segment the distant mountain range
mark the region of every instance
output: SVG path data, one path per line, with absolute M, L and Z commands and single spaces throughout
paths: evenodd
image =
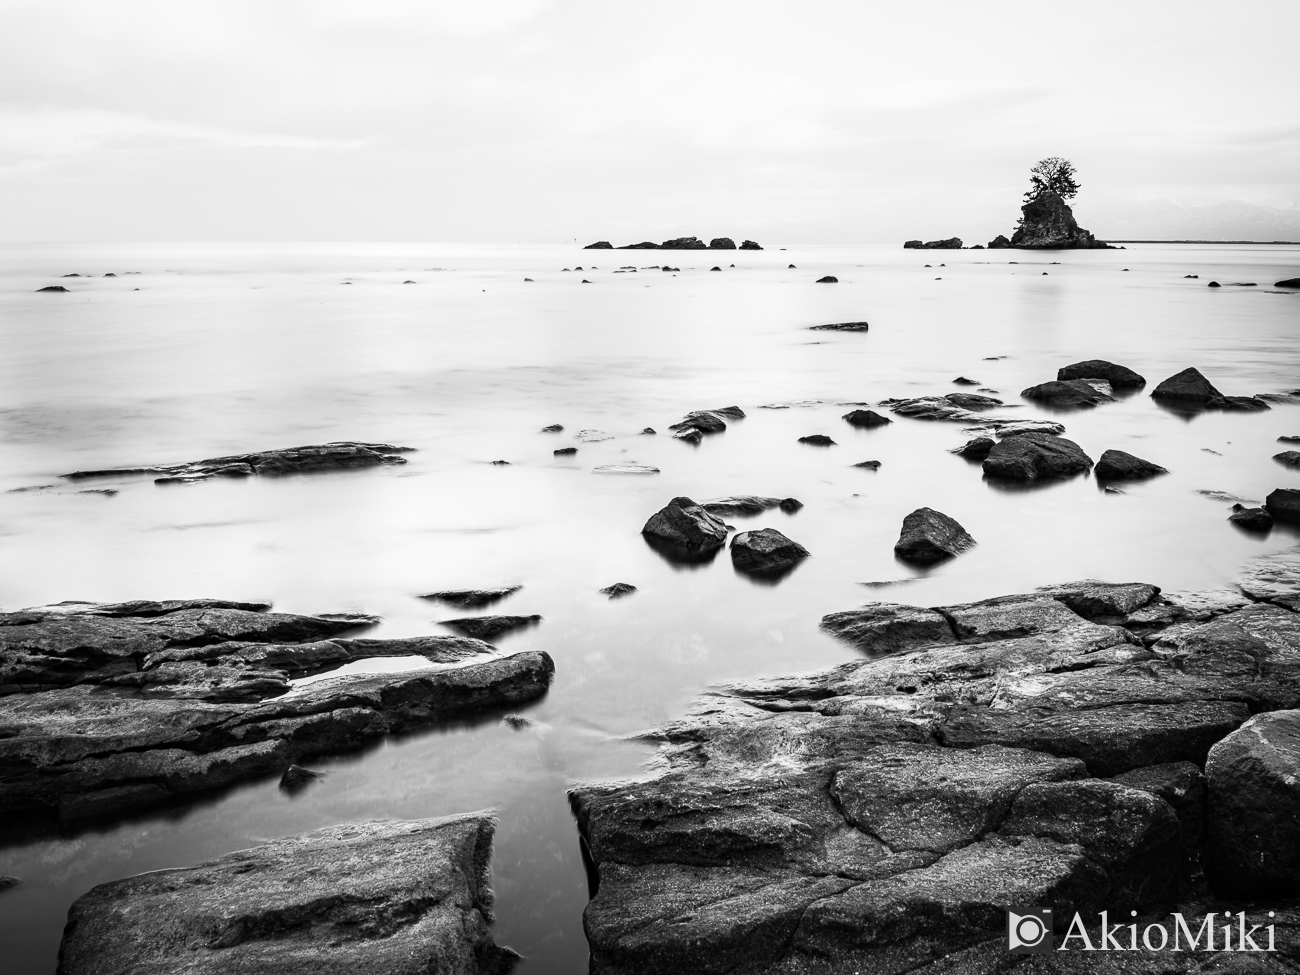
M 1300 209 L 1292 207 L 1284 209 L 1242 201 L 1227 201 L 1207 206 L 1185 206 L 1170 201 L 1153 200 L 1111 205 L 1100 204 L 1076 207 L 1079 222 L 1090 229 L 1098 238 L 1106 240 L 1179 240 L 1300 241 Z

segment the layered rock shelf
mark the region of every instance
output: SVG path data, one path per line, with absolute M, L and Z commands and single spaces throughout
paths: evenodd
M 407 463 L 401 455 L 414 449 L 382 443 L 334 442 L 326 444 L 288 448 L 218 457 L 172 465 L 129 467 L 78 471 L 60 476 L 70 480 L 149 474 L 160 475 L 154 479 L 158 483 L 178 483 L 198 481 L 214 477 L 245 477 L 255 475 L 279 475 L 360 468 Z

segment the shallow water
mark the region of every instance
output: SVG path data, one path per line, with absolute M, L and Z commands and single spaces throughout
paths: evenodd
M 816 629 L 820 616 L 877 598 L 936 606 L 1082 577 L 1150 581 L 1168 589 L 1223 587 L 1245 559 L 1295 545 L 1295 532 L 1249 537 L 1226 523 L 1228 503 L 1195 493 L 1213 489 L 1255 501 L 1300 477 L 1272 462 L 1278 435 L 1300 435 L 1300 406 L 1276 404 L 1269 413 L 1180 416 L 1158 408 L 1146 393 L 1169 374 L 1195 364 L 1226 394 L 1267 392 L 1300 387 L 1300 294 L 1277 293 L 1270 283 L 1300 273 L 1300 247 L 1130 245 L 1126 251 L 1044 254 L 833 247 L 670 255 L 680 273 L 613 270 L 661 263 L 655 251 L 586 252 L 566 247 L 359 245 L 40 247 L 0 251 L 0 599 L 5 610 L 57 601 L 205 596 L 270 601 L 286 612 L 364 611 L 385 617 L 373 636 L 440 632 L 436 619 L 467 614 L 414 597 L 431 589 L 523 584 L 493 611 L 544 615 L 543 624 L 496 641 L 503 650 L 547 649 L 558 669 L 550 694 L 526 711 L 540 726 L 516 732 L 494 720 L 427 732 L 312 766 L 333 774 L 292 800 L 266 780 L 175 812 L 32 844 L 0 839 L 0 872 L 26 881 L 0 898 L 0 952 L 6 972 L 51 972 L 68 904 L 95 884 L 148 870 L 194 863 L 274 837 L 350 819 L 427 817 L 493 807 L 500 815 L 494 864 L 498 940 L 526 955 L 521 974 L 570 973 L 585 968 L 581 916 L 588 890 L 564 788 L 578 777 L 636 774 L 647 751 L 617 738 L 677 715 L 714 680 L 820 668 L 855 656 Z M 1114 446 L 1167 466 L 1170 475 L 1108 495 L 1089 477 L 1027 491 L 998 490 L 950 450 L 970 437 L 960 425 L 903 419 L 871 432 L 847 427 L 844 403 L 954 391 L 958 374 L 1000 391 L 1017 416 L 1057 419 L 1093 459 Z M 814 555 L 776 586 L 735 574 L 727 556 L 687 569 L 666 563 L 638 535 L 644 520 L 676 494 L 699 499 L 740 492 L 800 498 L 803 510 L 727 520 L 739 528 L 778 527 Z M 158 463 L 341 439 L 385 441 L 417 447 L 406 465 L 335 474 L 155 487 L 150 477 L 71 483 L 56 476 L 77 469 Z M 1084 358 L 1111 358 L 1147 376 L 1148 390 L 1090 411 L 1050 414 L 1017 394 Z M 979 541 L 977 549 L 926 573 L 896 562 L 891 550 L 904 514 L 924 504 L 952 515 Z M 697 447 L 673 440 L 666 428 L 688 410 L 735 404 L 749 415 Z M 656 476 L 594 475 L 593 467 L 636 461 L 661 468 Z M 866 319 L 867 335 L 807 331 L 814 324 Z M 618 580 L 638 585 L 638 593 L 612 603 L 595 591 Z M 797 437 L 829 433 L 837 447 L 805 447 Z M 1257 288 L 1205 288 L 1208 280 L 1259 282 Z M 585 428 L 614 435 L 597 443 L 574 439 Z M 68 285 L 70 294 L 33 293 L 51 282 Z M 868 458 L 883 462 L 875 473 L 850 466 Z M 69 271 L 119 277 L 59 278 Z

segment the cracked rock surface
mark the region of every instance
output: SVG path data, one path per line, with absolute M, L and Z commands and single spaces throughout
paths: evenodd
M 274 972 L 283 975 L 413 975 L 437 971 L 441 975 L 504 975 L 519 956 L 493 942 L 488 926 L 493 917 L 489 869 L 494 822 L 488 813 L 409 822 L 369 822 L 340 825 L 282 839 L 191 867 L 153 872 L 97 886 L 73 904 L 59 955 L 59 975 L 107 975 L 120 972 L 185 973 Z
M 543 651 L 503 655 L 481 640 L 449 635 L 389 639 L 347 638 L 339 635 L 376 621 L 372 616 L 305 616 L 265 612 L 265 606 L 214 599 L 112 604 L 76 603 L 0 614 L 0 819 L 32 815 L 70 820 L 118 815 L 282 770 L 313 756 L 354 748 L 392 733 L 409 731 L 485 709 L 519 704 L 543 695 L 555 668 Z M 334 668 L 371 657 L 423 657 L 419 670 L 327 677 Z M 315 676 L 321 678 L 297 685 L 295 679 Z
M 660 747 L 642 780 L 578 783 L 569 795 L 593 867 L 595 892 L 584 917 L 595 973 L 1002 972 L 1016 960 L 1006 954 L 1005 908 L 1028 905 L 1054 906 L 1062 935 L 1074 911 L 1157 918 L 1170 910 L 1251 909 L 1206 899 L 1233 895 L 1208 888 L 1200 863 L 1206 837 L 1206 757 L 1254 714 L 1300 707 L 1300 616 L 1281 604 L 1257 602 L 1235 591 L 1163 594 L 1156 585 L 1082 582 L 935 609 L 880 602 L 827 616 L 821 625 L 865 654 L 862 659 L 814 673 L 730 683 L 701 699 L 686 716 L 640 737 Z M 1205 959 L 1191 956 L 1078 957 L 1054 953 L 1026 963 L 1026 971 L 1197 971 Z M 1258 971 L 1292 971 L 1300 956 L 1295 904 L 1277 904 L 1280 954 Z

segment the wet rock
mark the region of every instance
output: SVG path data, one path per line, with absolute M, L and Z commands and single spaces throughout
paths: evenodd
M 1240 410 L 1249 411 L 1269 409 L 1267 403 L 1254 397 L 1225 396 L 1216 388 L 1194 367 L 1190 367 L 1161 382 L 1151 394 L 1153 398 L 1171 403 L 1206 409 Z
M 854 410 L 841 417 L 853 427 L 869 429 L 888 424 L 893 421 L 871 410 Z
M 804 504 L 796 499 L 745 495 L 705 500 L 699 505 L 716 518 L 729 515 L 755 515 L 776 507 L 787 513 L 794 513 L 802 508 Z
M 1239 571 L 1234 580 L 1239 589 L 1250 599 L 1282 605 L 1300 612 L 1300 547 L 1290 550 L 1252 559 Z
M 1178 818 L 1184 848 L 1197 857 L 1204 837 L 1205 821 L 1206 781 L 1201 769 L 1191 762 L 1177 762 L 1135 769 L 1114 777 L 1111 781 L 1151 794 L 1168 803 Z
M 279 784 L 279 789 L 291 795 L 299 793 L 315 782 L 325 778 L 326 774 L 301 767 L 297 765 L 290 765 L 282 775 Z
M 435 600 L 466 608 L 479 608 L 493 604 L 521 590 L 521 585 L 482 589 L 444 590 L 420 594 L 419 598 Z
M 606 474 L 651 475 L 660 473 L 660 469 L 650 465 L 627 463 L 623 464 L 602 465 L 593 469 L 593 473 Z
M 1274 283 L 1274 287 L 1296 288 L 1300 288 L 1300 277 L 1281 280 Z
M 1255 898 L 1300 895 L 1300 711 L 1290 710 L 1255 716 L 1212 748 L 1205 767 L 1208 788 L 1206 870 L 1216 892 L 1230 896 Z
M 525 616 L 493 615 L 440 620 L 439 623 L 466 636 L 485 641 L 489 641 L 513 631 L 534 626 L 543 619 L 539 614 Z
M 607 241 L 598 241 L 588 245 L 587 245 L 582 249 L 612 249 L 612 244 Z
M 702 442 L 704 435 L 702 431 L 694 427 L 688 427 L 679 430 L 673 434 L 674 439 L 682 440 L 690 443 L 694 445 L 698 445 Z
M 71 480 L 137 474 L 159 474 L 161 482 L 202 480 L 217 476 L 282 475 L 333 470 L 340 470 L 407 463 L 401 454 L 415 449 L 377 443 L 335 442 L 325 444 L 219 457 L 176 465 L 79 471 L 60 476 Z
M 69 292 L 69 289 L 60 285 L 50 285 L 52 286 L 47 286 L 37 289 L 37 293 L 46 292 L 61 292 L 65 293 Z
M 1021 420 L 1006 416 L 989 415 L 983 411 L 1002 404 L 997 398 L 968 393 L 952 393 L 946 395 L 882 400 L 879 405 L 898 415 L 920 420 L 952 422 L 981 427 L 998 432 L 1034 430 L 1038 432 L 1064 432 L 1064 425 L 1050 421 Z
M 586 443 L 602 442 L 614 439 L 613 435 L 600 430 L 590 429 L 579 430 L 574 436 L 574 439 Z
M 880 461 L 876 460 L 866 460 L 852 465 L 853 468 L 865 469 L 873 471 L 878 471 L 882 465 Z
M 718 411 L 694 411 L 689 413 L 680 421 L 669 426 L 669 430 L 682 431 L 693 429 L 705 434 L 724 432 L 727 424 Z
M 838 278 L 829 274 L 818 279 L 815 283 L 838 283 Z
M 712 239 L 709 244 L 709 249 L 737 249 L 733 239 L 723 237 Z
M 819 434 L 815 434 L 798 438 L 798 442 L 816 446 L 827 446 L 836 445 L 835 441 L 827 436 Z
M 600 593 L 606 595 L 610 600 L 621 598 L 636 592 L 638 588 L 631 584 L 619 582 L 611 585 L 599 590 Z
M 1057 381 L 1097 379 L 1106 381 L 1114 389 L 1132 389 L 1144 387 L 1147 381 L 1143 377 L 1127 367 L 1104 360 L 1087 360 L 1068 365 L 1059 369 Z
M 823 616 L 820 625 L 822 629 L 871 656 L 879 656 L 926 647 L 932 647 L 956 643 L 956 637 L 946 616 L 936 610 L 891 603 L 872 603 L 860 609 L 833 613 Z
M 1300 469 L 1300 451 L 1290 450 L 1273 455 L 1273 460 L 1283 466 L 1293 469 Z
M 984 437 L 978 437 L 969 441 L 960 447 L 955 448 L 952 452 L 970 460 L 979 461 L 986 459 L 996 443 L 992 438 Z
M 895 556 L 904 561 L 919 565 L 931 565 L 958 555 L 975 545 L 975 541 L 957 521 L 946 515 L 924 506 L 912 512 L 905 517 L 899 538 L 894 547 Z
M 553 456 L 575 456 L 578 452 L 578 448 L 570 446 L 553 450 Z
M 656 435 L 656 430 L 651 427 L 646 427 L 641 430 L 641 435 Z
M 552 424 L 541 428 L 540 432 L 545 433 L 556 433 L 563 432 L 564 428 L 562 424 Z
M 142 970 L 158 972 L 310 972 L 364 975 L 413 975 L 435 971 L 449 975 L 505 975 L 519 956 L 493 942 L 490 932 L 493 896 L 489 886 L 493 818 L 480 813 L 443 819 L 348 823 L 281 839 L 192 867 L 155 871 L 96 887 L 73 903 L 60 950 L 58 971 L 64 975 L 93 975 Z
M 1137 480 L 1145 479 L 1167 473 L 1167 469 L 1123 451 L 1112 449 L 1108 449 L 1103 453 L 1094 470 L 1094 476 L 1100 481 Z
M 691 236 L 692 237 L 681 237 L 665 241 L 659 246 L 663 249 L 685 249 L 689 250 L 706 249 L 706 245 L 699 238 Z
M 52 816 L 67 821 L 106 817 L 158 805 L 281 770 L 287 765 L 501 705 L 532 700 L 544 694 L 555 668 L 547 654 L 530 653 L 502 656 L 484 642 L 451 635 L 372 640 L 336 636 L 359 625 L 356 617 L 338 619 L 183 606 L 172 611 L 143 616 L 103 615 L 68 608 L 0 614 L 0 820 L 17 815 Z M 329 677 L 329 672 L 343 664 L 374 657 L 423 657 L 431 666 L 409 671 Z M 291 688 L 290 680 L 315 674 L 319 679 Z
M 1229 515 L 1228 520 L 1239 527 L 1248 531 L 1264 533 L 1271 531 L 1273 524 L 1273 518 L 1264 507 L 1247 507 L 1238 503 L 1232 506 L 1232 514 Z
M 1065 429 L 1062 424 L 1050 421 L 1035 420 L 1025 421 L 1007 421 L 999 420 L 990 425 L 993 431 L 1000 440 L 1028 433 L 1042 434 L 1056 436 L 1064 433 Z
M 513 730 L 518 731 L 541 728 L 542 724 L 526 716 L 517 714 L 508 714 L 503 716 L 502 723 Z
M 684 556 L 696 556 L 714 552 L 725 544 L 727 533 L 726 525 L 688 497 L 678 497 L 648 519 L 642 530 L 643 535 L 656 540 Z
M 810 554 L 807 549 L 775 529 L 766 528 L 753 531 L 741 532 L 733 538 L 730 548 L 732 562 L 736 569 L 755 576 L 768 577 L 782 575 L 790 571 Z
M 973 380 L 963 376 L 960 376 L 953 380 L 954 384 L 966 386 L 978 386 L 980 381 Z
M 1300 490 L 1283 488 L 1279 488 L 1269 493 L 1265 501 L 1265 507 L 1275 520 L 1293 523 L 1300 523 Z
M 978 412 L 994 408 L 1003 405 L 1003 401 L 991 396 L 975 393 L 958 392 L 946 394 L 943 399 L 947 402 L 959 408 Z
M 823 330 L 857 332 L 865 332 L 869 331 L 869 323 L 863 321 L 861 322 L 850 322 L 827 324 L 813 326 L 809 326 L 810 330 Z
M 1032 401 L 1038 402 L 1060 409 L 1093 407 L 1102 403 L 1114 401 L 1112 396 L 1099 390 L 1087 381 L 1082 379 L 1066 381 L 1052 381 L 1028 388 L 1021 391 L 1021 396 Z
M 1087 472 L 1094 464 L 1075 442 L 1060 437 L 1039 433 L 1025 433 L 1003 439 L 993 447 L 982 465 L 984 473 L 990 478 L 1029 482 L 1068 477 Z
M 750 240 L 744 240 L 738 249 L 749 250 L 761 250 L 763 249 L 757 242 Z

